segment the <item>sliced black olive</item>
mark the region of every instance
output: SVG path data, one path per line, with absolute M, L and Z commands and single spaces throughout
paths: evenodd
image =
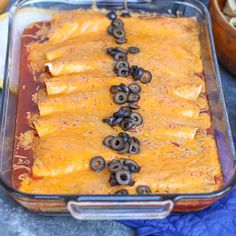
M 117 71 L 122 67 L 129 68 L 129 63 L 126 61 L 118 60 L 116 64 L 115 63 L 115 68 Z
M 116 48 L 110 47 L 108 48 L 107 49 L 107 53 L 111 55 L 112 56 L 114 56 L 117 52 Z
M 112 33 L 115 38 L 120 39 L 125 37 L 125 33 L 123 28 L 118 27 L 114 27 L 112 30 Z
M 132 110 L 136 110 L 140 109 L 140 106 L 139 105 L 134 103 L 130 103 L 129 106 Z
M 108 164 L 108 170 L 109 168 L 109 164 L 110 166 L 113 162 L 113 165 L 115 163 L 119 163 L 121 162 L 117 159 L 113 159 L 109 162 L 108 162 L 107 166 Z
M 120 39 L 116 39 L 116 43 L 120 44 L 124 44 L 127 43 L 127 39 L 123 38 L 118 38 Z
M 134 77 L 138 76 L 139 72 L 139 67 L 135 65 L 134 65 L 130 67 L 130 74 Z
M 123 138 L 119 137 L 116 137 L 112 139 L 110 143 L 111 144 L 111 148 L 117 151 L 119 151 L 125 148 L 125 140 L 124 142 Z
M 130 108 L 126 106 L 122 107 L 119 109 L 120 110 L 116 112 L 112 115 L 115 117 L 130 117 L 130 116 L 132 112 Z
M 113 26 L 111 24 L 107 29 L 108 34 L 113 35 Z
M 113 127 L 114 126 L 120 123 L 122 123 L 120 122 L 124 119 L 122 117 L 118 117 L 117 119 L 116 117 L 111 126 Z
M 138 187 L 137 185 L 136 191 L 138 194 L 143 195 L 147 194 L 151 194 L 151 189 L 146 185 L 139 185 Z
M 128 98 L 126 94 L 123 92 L 118 92 L 114 95 L 113 99 L 116 104 L 122 104 L 126 103 Z
M 124 158 L 120 158 L 119 162 L 124 166 L 125 164 L 126 159 Z
M 138 74 L 133 77 L 135 81 L 136 80 L 140 80 L 141 76 L 142 77 L 144 70 L 142 67 L 139 67 L 136 73 Z
M 130 143 L 131 139 L 131 137 L 129 136 L 130 135 L 124 132 L 121 132 L 117 135 L 123 138 L 125 142 Z
M 108 164 L 108 168 L 111 172 L 116 173 L 117 171 L 122 170 L 123 166 L 120 162 L 116 161 L 116 162 L 113 161 Z
M 129 194 L 127 190 L 125 189 L 121 189 L 123 190 L 119 190 L 114 193 L 116 195 L 128 195 Z
M 123 164 L 123 170 L 129 171 L 129 167 L 128 166 L 124 166 Z
M 110 92 L 113 94 L 118 93 L 116 92 L 122 91 L 121 87 L 116 85 L 112 85 L 110 89 Z
M 113 122 L 117 119 L 113 117 L 110 117 L 108 118 L 103 119 L 103 122 L 107 123 L 111 126 L 112 126 Z
M 140 151 L 139 144 L 135 142 L 131 142 L 130 145 L 129 154 L 138 154 Z
M 130 68 L 129 67 L 129 62 L 127 61 L 122 61 L 120 60 L 116 62 L 115 67 L 117 70 L 122 67 Z
M 124 131 L 132 130 L 131 129 L 133 128 L 133 124 L 131 120 L 129 118 L 125 118 L 121 121 L 120 126 Z
M 132 54 L 136 54 L 140 52 L 140 49 L 136 47 L 129 47 L 128 50 L 128 52 Z
M 115 173 L 112 173 L 109 178 L 109 182 L 112 187 L 116 185 L 118 185 L 116 178 Z
M 117 163 L 121 161 L 118 159 L 112 159 L 109 163 L 108 161 L 108 166 L 112 163 Z
M 102 157 L 100 156 L 96 156 L 92 158 L 90 162 L 90 168 L 96 172 L 98 172 L 102 171 L 105 167 L 106 166 L 105 159 Z
M 131 173 L 129 171 L 123 170 L 121 170 L 115 173 L 117 183 L 121 185 L 128 185 L 131 181 Z
M 105 137 L 103 141 L 103 144 L 106 146 L 110 148 L 111 147 L 111 143 L 110 145 L 112 138 L 113 140 L 114 136 L 110 135 L 106 137 Z
M 125 148 L 117 152 L 120 154 L 124 154 L 129 152 L 129 149 L 130 147 L 128 142 L 125 143 Z M 124 169 L 124 168 L 123 167 L 123 169 Z
M 130 93 L 130 92 L 129 88 L 124 84 L 122 82 L 119 86 L 121 87 L 122 91 L 128 94 Z
M 140 167 L 134 160 L 128 159 L 125 161 L 125 165 L 129 167 L 130 174 L 131 173 L 135 173 L 139 172 L 141 168 Z
M 143 119 L 141 115 L 139 113 L 135 112 L 134 112 L 130 115 L 130 119 L 132 120 L 133 125 L 138 126 L 142 124 L 143 123 Z
M 140 93 L 141 91 L 141 87 L 136 83 L 131 83 L 133 84 L 129 84 L 128 87 L 131 93 L 136 94 Z
M 121 13 L 121 17 L 125 17 L 126 18 L 131 17 L 130 13 L 127 11 Z
M 134 186 L 135 185 L 135 181 L 131 180 L 129 184 L 129 186 Z
M 127 101 L 130 103 L 134 103 L 139 101 L 140 99 L 140 95 L 138 94 L 130 94 L 128 97 Z
M 145 83 L 150 83 L 152 79 L 152 75 L 151 72 L 150 72 L 146 70 L 145 69 L 140 77 L 139 75 L 139 79 L 141 82 L 147 84 Z
M 125 67 L 122 67 L 118 69 L 118 76 L 122 77 L 126 77 L 129 76 L 129 69 Z
M 132 142 L 138 143 L 138 145 L 140 145 L 140 141 L 134 136 L 132 136 L 131 139 Z
M 114 60 L 117 61 L 121 60 L 122 61 L 126 61 L 127 59 L 127 54 L 121 52 L 117 52 L 114 56 Z
M 110 20 L 115 20 L 117 17 L 116 13 L 113 11 L 112 11 L 108 13 L 107 16 Z
M 116 47 L 117 52 L 121 52 L 127 54 L 127 50 L 120 47 Z
M 112 21 L 112 25 L 115 27 L 123 27 L 124 25 L 123 21 L 122 20 L 117 18 L 118 19 L 116 19 Z

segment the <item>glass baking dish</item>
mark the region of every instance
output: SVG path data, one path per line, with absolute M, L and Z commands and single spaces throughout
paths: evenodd
M 23 0 L 15 3 L 10 10 L 7 58 L 5 70 L 5 78 L 4 82 L 0 139 L 1 137 L 0 156 L 1 163 L 0 176 L 0 183 L 10 196 L 27 209 L 44 214 L 65 214 L 69 213 L 76 218 L 81 219 L 158 219 L 167 217 L 172 212 L 189 212 L 201 210 L 209 206 L 229 192 L 233 186 L 235 181 L 235 153 L 222 87 L 215 51 L 212 35 L 210 17 L 207 8 L 198 1 L 192 0 L 179 1 L 167 0 L 128 1 L 128 8 L 135 11 L 142 11 L 155 12 L 159 14 L 170 15 L 178 17 L 190 17 L 195 16 L 199 21 L 201 28 L 200 34 L 201 48 L 201 55 L 203 61 L 207 92 L 215 135 L 224 178 L 224 187 L 220 190 L 215 192 L 200 194 L 164 194 L 139 196 L 135 195 L 123 196 L 99 195 L 37 195 L 20 192 L 12 186 L 11 182 L 12 158 L 16 119 L 16 114 L 19 82 L 20 66 L 20 50 L 22 33 L 25 27 L 34 22 L 49 20 L 53 12 L 70 10 L 78 8 L 88 8 L 92 6 L 92 1 L 60 0 Z M 101 1 L 97 0 L 97 4 L 98 8 L 114 9 L 124 9 L 124 1 Z M 25 162 L 23 158 L 18 168 L 22 168 L 21 164 Z

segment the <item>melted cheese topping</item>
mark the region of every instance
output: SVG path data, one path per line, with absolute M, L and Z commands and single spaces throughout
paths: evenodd
M 148 185 L 154 193 L 194 193 L 209 192 L 219 189 L 222 184 L 222 176 L 214 136 L 206 131 L 210 128 L 211 124 L 209 113 L 201 113 L 209 109 L 207 99 L 199 95 L 205 92 L 205 81 L 195 75 L 203 70 L 200 54 L 199 26 L 195 18 L 175 18 L 133 14 L 131 18 L 121 18 L 124 22 L 128 43 L 121 47 L 135 46 L 140 49 L 140 53 L 135 55 L 129 54 L 127 59 L 131 65 L 138 65 L 152 72 L 153 78 L 150 84 L 140 84 L 142 88 L 139 113 L 143 115 L 144 123 L 131 132 L 141 141 L 141 152 L 136 155 L 120 155 L 101 144 L 107 135 L 116 135 L 122 130 L 118 127 L 112 128 L 101 121 L 112 114 L 120 108 L 113 101 L 109 89 L 111 85 L 123 83 L 128 84 L 132 82 L 132 77 L 125 78 L 117 77 L 113 71 L 114 61 L 106 52 L 107 47 L 117 46 L 113 37 L 106 33 L 110 22 L 104 12 L 86 11 L 77 11 L 56 14 L 51 21 L 51 26 L 47 35 L 48 41 L 41 43 L 34 43 L 30 45 L 29 61 L 34 71 L 38 71 L 47 66 L 52 76 L 45 79 L 46 89 L 38 92 L 37 97 L 39 115 L 34 118 L 33 123 L 39 136 L 33 143 L 34 161 L 32 172 L 33 178 L 25 178 L 20 187 L 21 191 L 40 194 L 111 194 L 125 186 L 119 186 L 111 187 L 108 182 L 109 176 L 108 169 L 98 173 L 93 172 L 89 166 L 90 159 L 94 156 L 101 155 L 108 161 L 117 158 L 126 157 L 135 160 L 141 167 L 141 172 L 132 175 L 136 184 L 132 187 L 125 187 L 130 193 L 134 193 L 137 185 Z

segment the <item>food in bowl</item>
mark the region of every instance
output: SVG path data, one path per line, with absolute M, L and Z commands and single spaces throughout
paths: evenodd
M 13 180 L 21 192 L 42 194 L 118 194 L 185 193 L 205 193 L 220 189 L 223 184 L 221 168 L 214 136 L 206 93 L 202 62 L 200 54 L 199 26 L 195 18 L 177 18 L 149 14 L 109 12 L 90 10 L 57 13 L 50 22 L 41 22 L 33 24 L 25 30 L 22 40 L 21 77 L 18 104 L 16 137 L 14 160 L 25 155 L 28 165 L 24 173 L 14 171 Z
M 227 0 L 225 5 L 223 9 L 223 12 L 226 18 L 232 26 L 236 28 L 236 1 L 234 0 Z

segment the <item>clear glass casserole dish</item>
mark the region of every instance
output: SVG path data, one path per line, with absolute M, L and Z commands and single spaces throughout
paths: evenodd
M 198 1 L 191 0 L 179 1 L 170 0 L 128 1 L 128 8 L 136 11 L 140 10 L 162 14 L 171 14 L 180 17 L 190 17 L 195 16 L 199 21 L 201 30 L 200 31 L 201 53 L 204 69 L 208 99 L 211 112 L 213 126 L 224 179 L 224 187 L 220 190 L 215 192 L 200 194 L 166 194 L 138 196 L 136 195 L 122 196 L 100 195 L 41 195 L 27 194 L 19 191 L 13 187 L 11 178 L 13 150 L 15 134 L 17 102 L 18 96 L 20 72 L 20 57 L 21 37 L 24 29 L 30 24 L 39 21 L 49 20 L 53 12 L 70 10 L 78 8 L 88 8 L 92 6 L 92 1 L 60 0 L 23 0 L 15 3 L 10 10 L 10 12 L 7 58 L 5 70 L 5 78 L 4 82 L 1 124 L 1 132 L 0 136 L 1 140 L 0 153 L 1 162 L 0 183 L 5 190 L 18 202 L 27 209 L 45 214 L 65 214 L 70 212 L 73 216 L 79 219 L 155 219 L 167 217 L 172 211 L 177 212 L 189 212 L 204 209 L 229 192 L 233 186 L 235 181 L 235 155 L 234 146 L 227 114 L 221 82 L 212 35 L 210 17 L 206 7 Z M 123 9 L 124 5 L 124 1 L 97 1 L 98 8 L 115 9 Z M 23 168 L 24 158 L 17 168 Z M 21 13 L 27 13 L 22 17 Z

